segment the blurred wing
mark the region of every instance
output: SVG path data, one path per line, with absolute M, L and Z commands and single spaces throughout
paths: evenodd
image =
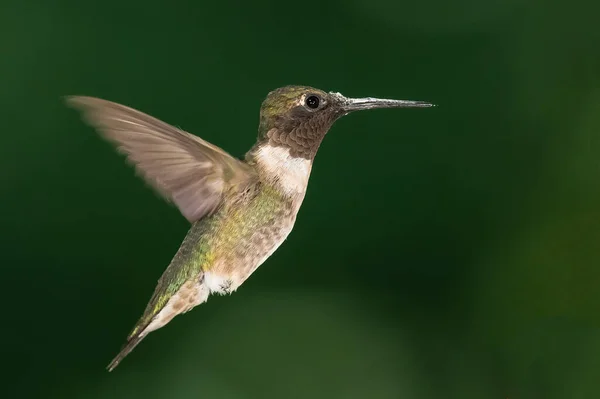
M 223 192 L 232 186 L 248 184 L 254 177 L 253 171 L 248 165 L 226 153 L 221 149 L 197 137 L 134 109 L 122 105 L 97 98 L 75 96 L 67 98 L 67 103 L 72 107 L 82 111 L 84 120 L 99 131 L 103 137 L 115 144 L 120 152 L 125 153 L 129 161 L 134 164 L 138 173 L 168 200 L 172 201 L 189 221 L 193 222 L 212 212 L 220 203 Z

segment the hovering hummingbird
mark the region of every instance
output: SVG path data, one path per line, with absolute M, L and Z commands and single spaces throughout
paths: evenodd
M 270 92 L 261 106 L 257 142 L 246 154 L 244 160 L 236 159 L 220 148 L 191 134 L 129 107 L 97 98 L 74 96 L 67 99 L 69 105 L 82 111 L 84 120 L 99 131 L 104 138 L 114 143 L 135 167 L 138 173 L 166 199 L 175 204 L 191 226 L 178 251 L 161 277 L 143 314 L 127 338 L 127 342 L 107 368 L 111 371 L 151 332 L 164 326 L 177 315 L 188 311 L 206 301 L 210 294 L 228 294 L 233 292 L 279 247 L 291 231 L 305 194 L 314 158 L 325 135 L 336 120 L 354 111 L 379 108 L 433 107 L 427 102 L 366 98 L 347 98 L 339 93 L 327 92 L 307 86 L 287 86 Z

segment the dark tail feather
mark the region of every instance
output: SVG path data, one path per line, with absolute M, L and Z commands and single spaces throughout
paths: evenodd
M 131 337 L 123 347 L 119 353 L 110 363 L 107 367 L 107 370 L 110 372 L 116 368 L 125 357 L 142 341 L 145 336 L 140 334 L 135 336 Z

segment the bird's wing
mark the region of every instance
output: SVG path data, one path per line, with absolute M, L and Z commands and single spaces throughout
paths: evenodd
M 196 221 L 215 210 L 220 203 L 224 191 L 234 186 L 244 185 L 256 178 L 250 166 L 228 154 L 220 148 L 186 132 L 141 112 L 119 104 L 96 98 L 80 96 L 67 97 L 67 103 L 72 107 L 82 111 L 84 120 L 99 131 L 103 137 L 115 144 L 120 152 L 125 153 L 129 161 L 134 164 L 138 173 L 166 199 L 173 202 L 190 222 Z

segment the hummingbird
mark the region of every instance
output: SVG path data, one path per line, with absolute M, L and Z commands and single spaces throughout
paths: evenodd
M 102 99 L 84 96 L 71 96 L 66 99 L 68 105 L 80 111 L 83 119 L 105 139 L 114 144 L 133 166 L 138 174 L 165 199 L 175 205 L 191 225 L 177 252 L 160 278 L 143 314 L 130 333 L 122 349 L 107 367 L 110 372 L 150 333 L 166 325 L 175 317 L 205 302 L 211 294 L 231 294 L 286 240 L 292 229 L 305 195 L 314 159 L 323 139 L 335 121 L 354 111 L 382 108 L 432 107 L 428 102 L 370 98 L 348 98 L 336 92 L 329 92 L 306 86 L 286 86 L 269 92 L 261 105 L 257 141 L 242 159 L 235 158 L 217 146 L 178 128 L 132 108 Z

